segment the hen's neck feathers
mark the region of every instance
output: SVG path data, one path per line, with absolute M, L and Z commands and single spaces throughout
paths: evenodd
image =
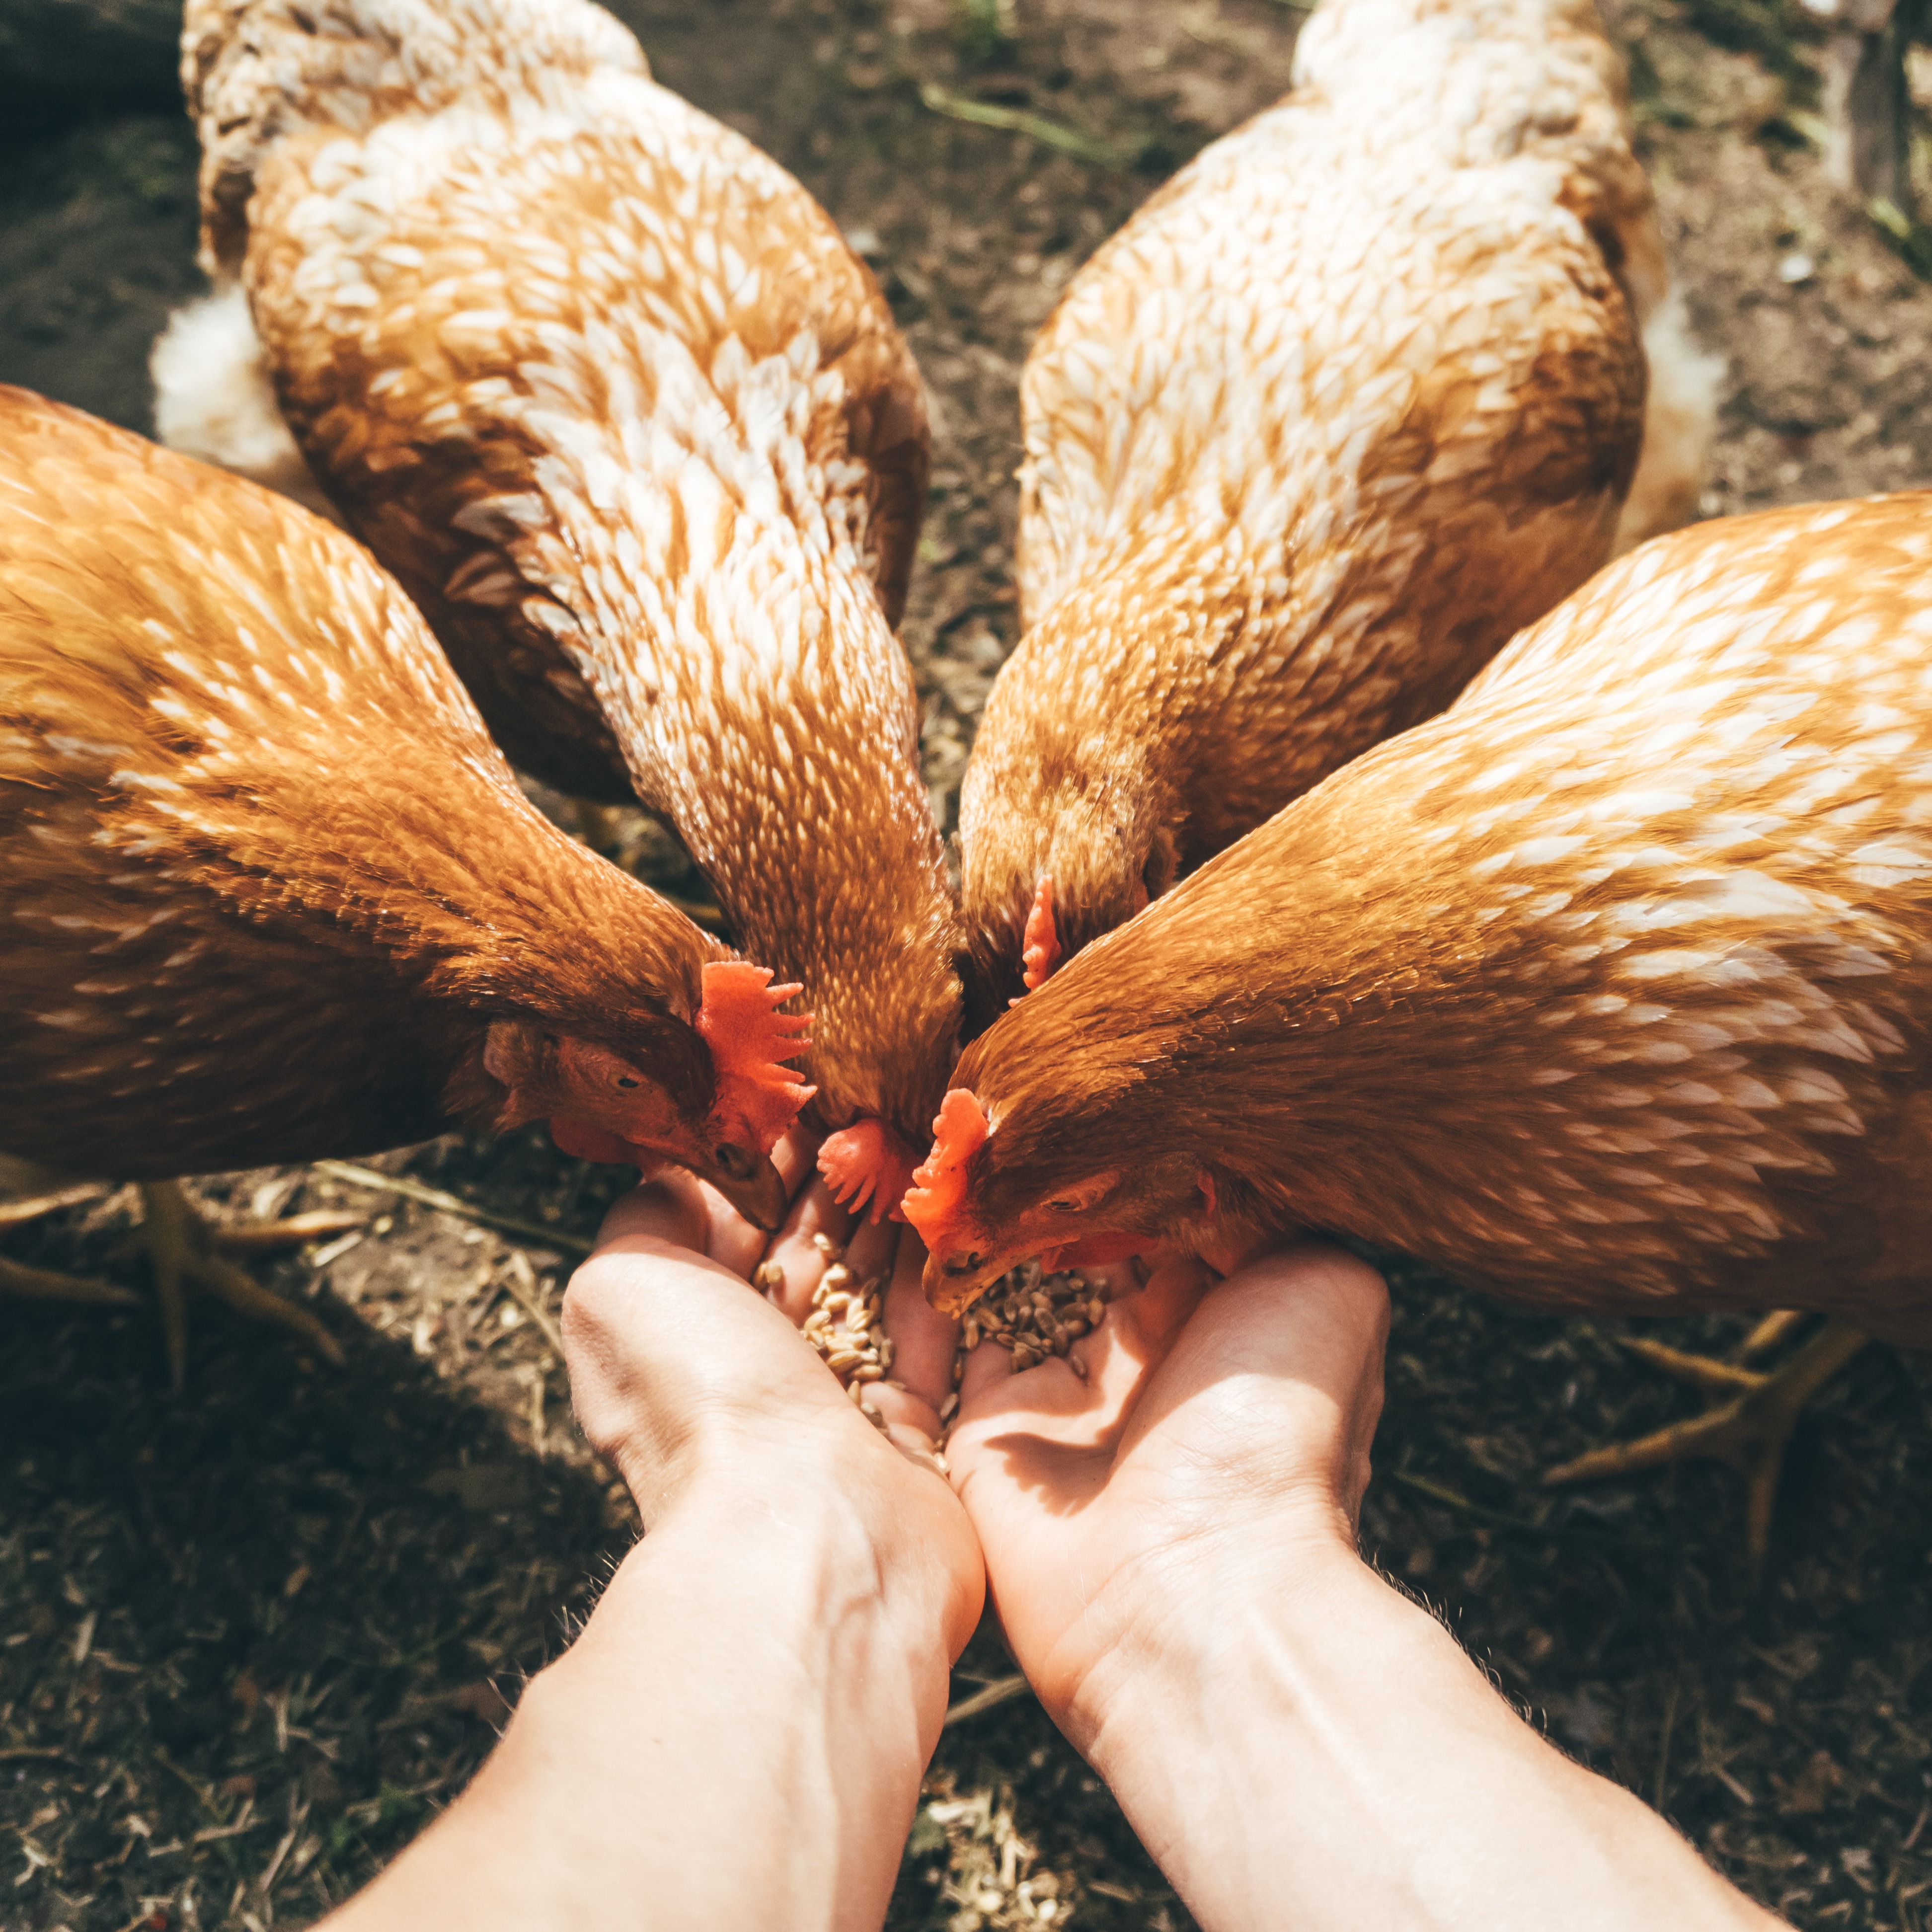
M 46 839 L 47 892 L 88 890 L 83 852 L 97 872 L 130 866 L 158 892 L 206 896 L 232 915 L 336 950 L 381 960 L 425 998 L 480 1014 L 520 1009 L 564 1023 L 575 1016 L 614 1045 L 626 1025 L 610 994 L 620 988 L 640 1026 L 697 1012 L 702 963 L 723 952 L 668 904 L 551 828 L 523 796 L 416 614 L 356 544 L 302 512 L 69 412 L 31 399 L 8 412 L 15 499 L 50 519 L 44 538 L 28 520 L 10 524 L 3 608 L 18 647 L 4 650 L 8 713 L 22 759 L 53 761 L 58 788 L 98 830 L 85 840 Z
M 391 87 L 384 38 L 442 58 L 443 29 L 422 0 L 356 0 L 352 10 L 373 51 L 316 77 L 282 0 L 244 0 L 249 35 L 289 44 L 292 86 L 272 90 L 242 56 L 233 0 L 206 36 L 199 106 L 209 154 L 231 149 L 251 184 L 245 278 L 285 410 L 307 454 L 358 529 L 425 610 L 514 758 L 572 789 L 560 746 L 585 745 L 584 790 L 606 787 L 603 746 L 617 748 L 640 796 L 676 822 L 753 956 L 806 986 L 822 1122 L 881 1112 L 903 1132 L 923 1132 L 958 1026 L 951 916 L 939 838 L 917 770 L 916 696 L 886 618 L 902 592 L 926 471 L 926 420 L 917 377 L 876 288 L 826 217 L 789 176 L 740 137 L 650 82 L 636 50 L 543 65 L 494 59 L 526 15 L 566 38 L 590 9 L 571 0 L 516 0 L 470 9 L 488 26 L 455 86 Z M 224 106 L 254 130 L 224 134 Z

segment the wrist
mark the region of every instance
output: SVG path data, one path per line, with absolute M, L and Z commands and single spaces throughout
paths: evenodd
M 1393 1595 L 1346 1538 L 1322 1521 L 1306 1521 L 1200 1546 L 1183 1542 L 1150 1553 L 1109 1608 L 1110 1634 L 1081 1676 L 1067 1682 L 1054 1716 L 1070 1737 L 1110 1780 L 1133 1777 L 1143 1749 L 1166 1754 L 1177 1745 L 1216 1750 L 1225 1715 L 1215 1707 L 1220 1688 L 1251 1679 L 1258 1654 L 1297 1645 L 1360 1612 L 1364 1598 Z
M 886 1562 L 868 1510 L 812 1486 L 749 1485 L 719 1469 L 689 1486 L 622 1562 L 574 1643 L 527 1685 L 501 1744 L 461 1802 L 357 1905 L 350 1924 L 476 1924 L 581 1932 L 634 1924 L 646 1900 L 652 1922 L 678 1925 L 808 1924 L 856 1932 L 882 1918 L 947 1695 L 949 1658 L 936 1618 L 919 1621 L 919 1582 L 903 1562 Z
M 1091 1759 L 1121 1714 L 1132 1708 L 1162 1712 L 1164 1729 L 1174 1714 L 1194 1709 L 1194 1690 L 1214 1672 L 1241 1668 L 1241 1652 L 1260 1627 L 1318 1615 L 1337 1594 L 1364 1581 L 1383 1587 L 1358 1556 L 1350 1526 L 1338 1510 L 1312 1507 L 1276 1510 L 1256 1521 L 1228 1522 L 1165 1539 L 1107 1579 L 1061 1643 L 1071 1654 L 1025 1660 L 1042 1702 L 1076 1746 Z
M 1418 1661 L 1447 1640 L 1432 1617 L 1390 1588 L 1354 1551 L 1330 1537 L 1311 1537 L 1289 1551 L 1278 1546 L 1256 1558 L 1226 1556 L 1164 1600 L 1165 1611 L 1091 1674 L 1076 1703 L 1076 1721 L 1088 1734 L 1082 1748 L 1144 1844 L 1202 1924 L 1222 1929 L 1264 1926 L 1300 1892 L 1303 1878 L 1283 1882 L 1310 1849 L 1295 1839 L 1378 1841 L 1373 1817 L 1389 1780 L 1377 1745 L 1364 1732 L 1364 1688 L 1384 1678 L 1420 1686 L 1430 1675 Z M 1311 1910 L 1310 1926 L 1342 1923 Z M 1367 1726 L 1371 1732 L 1388 1728 L 1384 1712 Z M 1412 1923 L 1434 1924 L 1428 1912 L 1414 1910 Z M 1319 1855 L 1304 1874 L 1311 1881 L 1320 1868 Z
M 759 1621 L 796 1654 L 806 1633 L 891 1646 L 944 1688 L 950 1672 L 949 1630 L 960 1618 L 961 1567 L 944 1536 L 930 1534 L 914 1484 L 931 1484 L 943 1504 L 951 1507 L 941 1479 L 911 1467 L 881 1442 L 877 1454 L 820 1456 L 808 1442 L 786 1455 L 718 1457 L 660 1510 L 648 1533 L 622 1561 L 607 1596 L 632 1579 L 674 1577 L 715 1598 L 728 1615 L 741 1604 L 758 1606 Z

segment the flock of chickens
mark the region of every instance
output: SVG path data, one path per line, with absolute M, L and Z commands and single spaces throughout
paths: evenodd
M 958 893 L 918 772 L 914 688 L 896 637 L 926 494 L 928 435 L 919 374 L 872 277 L 803 188 L 746 140 L 655 84 L 634 40 L 590 0 L 188 0 L 182 71 L 201 136 L 203 259 L 217 287 L 157 345 L 160 447 L 17 390 L 0 406 L 0 1148 L 56 1172 L 138 1179 L 177 1376 L 185 1283 L 326 1336 L 221 1255 L 170 1178 L 545 1121 L 568 1153 L 698 1173 L 764 1228 L 786 1206 L 772 1148 L 800 1120 L 840 1200 L 909 1221 L 928 1246 L 928 1295 L 957 1312 L 1017 1262 L 1186 1250 L 1226 1268 L 1282 1228 L 1310 1226 L 1398 1247 L 1517 1300 L 1649 1312 L 1775 1304 L 1833 1316 L 1781 1376 L 1756 1381 L 1696 1442 L 1755 1462 L 1755 1540 L 1794 1401 L 1872 1334 L 1932 1342 L 1932 494 L 1813 506 L 1685 529 L 1709 440 L 1714 369 L 1689 344 L 1592 0 L 1329 0 L 1302 32 L 1294 92 L 1185 168 L 1076 278 L 1027 366 L 1018 578 L 1025 633 L 989 700 L 962 797 Z M 584 801 L 637 800 L 673 825 L 712 883 L 742 958 L 529 805 L 512 764 Z M 0 1291 L 99 1294 L 0 1259 Z

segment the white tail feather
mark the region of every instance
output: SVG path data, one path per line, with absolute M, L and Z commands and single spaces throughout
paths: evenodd
M 1648 368 L 1648 386 L 1642 445 L 1638 467 L 1619 520 L 1613 554 L 1620 555 L 1649 538 L 1682 527 L 1696 517 L 1714 436 L 1718 390 L 1727 367 L 1723 357 L 1701 350 L 1690 334 L 1682 294 L 1673 289 L 1643 326 L 1643 344 Z
M 187 304 L 173 314 L 150 354 L 158 436 L 166 446 L 263 484 L 339 523 L 279 411 L 243 290 L 237 286 Z

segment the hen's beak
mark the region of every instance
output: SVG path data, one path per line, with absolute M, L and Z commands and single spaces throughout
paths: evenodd
M 776 1232 L 784 1223 L 790 1206 L 790 1196 L 784 1180 L 770 1160 L 736 1144 L 725 1142 L 713 1150 L 711 1160 L 702 1167 L 693 1162 L 693 1171 L 724 1196 L 736 1212 L 754 1226 L 766 1232 Z
M 927 1301 L 940 1313 L 954 1319 L 964 1314 L 992 1284 L 1010 1270 L 1017 1258 L 1011 1254 L 996 1255 L 976 1250 L 946 1249 L 929 1252 L 922 1276 L 922 1288 Z

